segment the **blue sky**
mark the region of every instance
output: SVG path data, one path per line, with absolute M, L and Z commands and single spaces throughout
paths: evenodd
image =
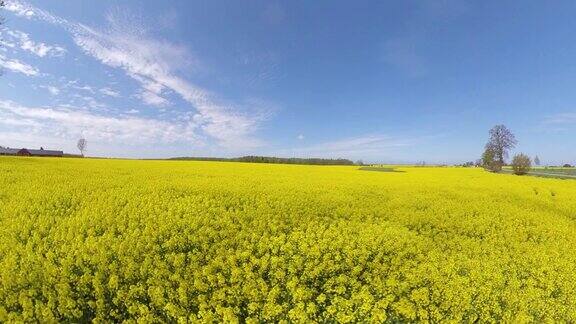
M 88 155 L 123 157 L 213 156 L 266 155 L 312 157 L 339 157 L 391 163 L 420 161 L 456 163 L 479 158 L 490 126 L 503 123 L 515 133 L 520 143 L 515 151 L 539 155 L 544 163 L 576 162 L 576 64 L 576 42 L 571 41 L 576 30 L 576 2 L 570 1 L 272 1 L 20 1 L 9 0 L 3 14 L 7 19 L 1 35 L 0 63 L 5 74 L 0 78 L 0 146 L 61 148 L 74 153 L 77 138 L 88 139 Z

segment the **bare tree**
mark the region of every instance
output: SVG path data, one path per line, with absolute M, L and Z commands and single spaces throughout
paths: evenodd
M 507 158 L 509 150 L 515 147 L 517 143 L 517 141 L 514 135 L 506 126 L 502 125 L 495 125 L 489 132 L 490 137 L 489 141 L 486 145 L 486 151 L 491 151 L 494 155 L 495 159 L 503 166 L 505 162 L 505 158 Z
M 80 138 L 77 143 L 77 147 L 80 151 L 82 156 L 84 157 L 84 153 L 87 148 L 87 143 L 86 139 L 82 138 Z
M 536 166 L 540 166 L 541 162 L 538 156 L 536 155 L 534 158 L 534 163 Z

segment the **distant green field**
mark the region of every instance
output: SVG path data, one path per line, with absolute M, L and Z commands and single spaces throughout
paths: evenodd
M 563 179 L 576 179 L 576 168 L 549 167 L 538 167 L 532 169 L 529 173 L 529 175 L 544 177 L 558 178 Z M 502 170 L 507 173 L 511 173 L 512 171 L 511 167 L 507 167 Z

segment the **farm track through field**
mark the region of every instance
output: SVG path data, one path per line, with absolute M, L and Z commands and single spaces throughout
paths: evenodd
M 563 173 L 555 173 L 537 172 L 531 171 L 526 175 L 530 176 L 534 176 L 550 178 L 563 179 L 576 179 L 576 175 L 574 175 Z M 502 170 L 503 173 L 509 174 L 513 174 L 513 170 Z

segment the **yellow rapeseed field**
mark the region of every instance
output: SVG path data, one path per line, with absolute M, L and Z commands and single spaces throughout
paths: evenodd
M 317 322 L 473 321 L 508 322 L 576 321 L 576 181 L 492 174 L 476 168 L 398 168 L 398 172 L 362 171 L 353 166 L 311 166 L 200 162 L 17 158 L 1 157 L 0 162 L 0 322 L 25 321 L 54 322 L 116 322 L 124 320 L 146 322 L 260 322 L 264 321 Z

